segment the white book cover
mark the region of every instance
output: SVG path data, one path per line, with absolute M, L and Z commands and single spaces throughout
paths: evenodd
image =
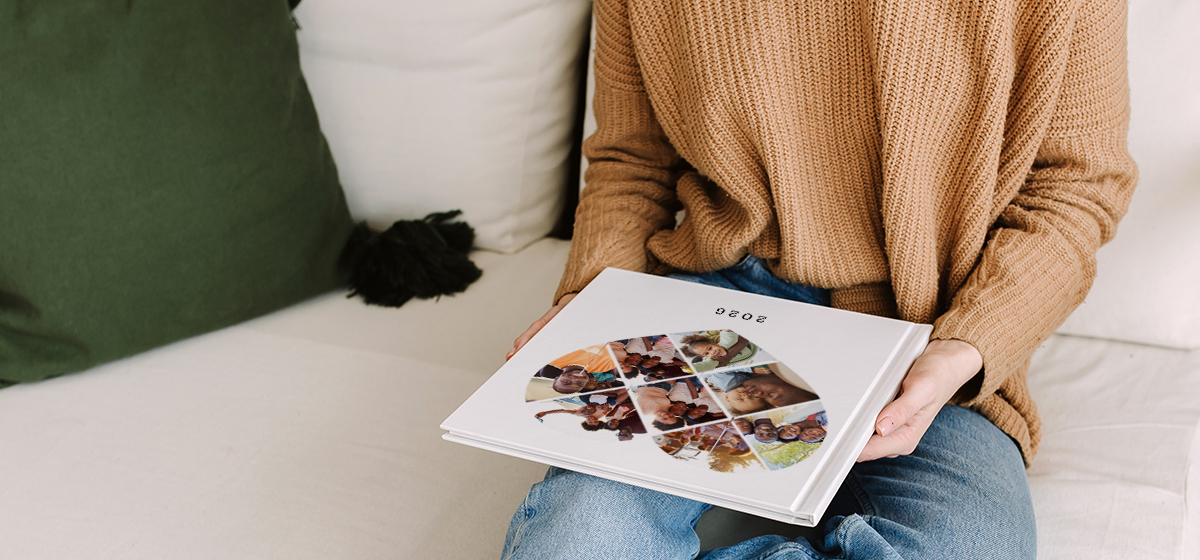
M 817 522 L 871 434 L 877 413 L 892 399 L 909 366 L 923 350 L 933 327 L 609 268 L 602 273 L 442 424 L 447 440 L 571 469 L 782 521 L 811 526 Z

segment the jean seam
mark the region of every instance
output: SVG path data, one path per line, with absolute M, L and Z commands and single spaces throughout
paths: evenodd
M 541 482 L 533 485 L 525 498 L 520 505 L 515 515 L 521 515 L 520 522 L 512 533 L 510 542 L 506 542 L 504 553 L 502 558 L 509 558 L 514 555 L 518 543 L 522 541 L 524 535 L 527 531 L 529 523 L 535 514 L 534 509 L 530 503 L 534 501 L 536 493 L 540 493 L 540 488 Z
M 828 557 L 798 543 L 793 542 L 789 542 L 788 550 L 776 550 L 771 552 L 764 556 L 760 557 L 763 560 L 790 560 L 796 557 L 793 553 L 798 552 L 803 553 L 809 560 L 828 560 Z
M 862 487 L 855 473 L 851 471 L 846 478 L 845 482 L 858 503 L 860 509 L 864 515 L 877 515 L 877 510 L 871 500 L 869 495 Z
M 712 504 L 703 503 L 701 508 L 699 508 L 699 512 L 690 520 L 691 525 L 693 529 L 703 515 L 705 513 L 714 507 Z

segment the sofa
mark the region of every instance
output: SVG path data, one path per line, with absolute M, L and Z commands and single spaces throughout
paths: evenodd
M 305 0 L 297 10 L 302 64 L 355 217 L 379 224 L 457 207 L 476 228 L 481 279 L 458 296 L 410 302 L 398 309 L 368 306 L 338 291 L 244 323 L 71 375 L 0 390 L 0 557 L 18 559 L 174 558 L 493 558 L 499 555 L 510 516 L 545 466 L 442 441 L 438 425 L 502 363 L 514 337 L 547 309 L 570 243 L 551 236 L 578 188 L 578 143 L 591 124 L 585 109 L 590 3 L 585 0 L 447 0 L 439 3 L 378 0 Z M 1129 49 L 1133 120 L 1129 145 L 1142 170 L 1140 188 L 1114 242 L 1100 250 L 1098 279 L 1087 301 L 1035 355 L 1028 377 L 1044 423 L 1041 451 L 1028 472 L 1037 515 L 1039 556 L 1048 559 L 1200 559 L 1200 194 L 1200 55 L 1194 31 L 1200 24 L 1200 4 L 1191 0 L 1134 0 L 1129 3 Z M 699 530 L 705 549 L 764 531 L 797 532 L 797 528 L 717 509 L 701 518 Z

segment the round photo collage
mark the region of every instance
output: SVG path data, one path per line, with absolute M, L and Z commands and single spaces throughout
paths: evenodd
M 649 440 L 670 457 L 721 472 L 784 469 L 811 457 L 825 439 L 827 423 L 825 411 L 816 392 L 796 373 L 753 342 L 731 330 L 708 330 L 635 337 L 594 345 L 564 355 L 539 368 L 527 385 L 525 399 L 538 422 L 569 430 L 588 438 L 615 437 L 620 441 Z

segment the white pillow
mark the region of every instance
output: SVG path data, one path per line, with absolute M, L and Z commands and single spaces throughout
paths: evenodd
M 597 131 L 598 126 L 593 109 L 595 89 L 594 62 L 595 58 L 596 40 L 595 22 L 593 21 L 591 26 L 588 51 L 587 56 L 585 102 L 585 111 L 583 127 L 583 138 L 587 138 Z M 580 192 L 587 186 L 584 175 L 588 167 L 587 157 L 581 154 L 581 160 L 579 180 L 579 186 Z
M 418 218 L 430 212 L 461 208 L 465 219 L 476 228 L 478 247 L 512 253 L 550 232 L 562 209 L 580 64 L 591 4 L 586 0 L 306 0 L 297 10 L 302 65 L 354 216 L 382 226 L 401 218 Z
M 1129 341 L 1178 348 L 1200 348 L 1200 31 L 1200 2 L 1189 0 L 1136 0 L 1129 2 L 1129 67 L 1132 102 L 1132 121 L 1128 145 L 1139 166 L 1140 180 L 1128 213 L 1119 226 L 1117 237 L 1098 253 L 1098 276 L 1086 301 L 1059 329 L 1058 333 Z

